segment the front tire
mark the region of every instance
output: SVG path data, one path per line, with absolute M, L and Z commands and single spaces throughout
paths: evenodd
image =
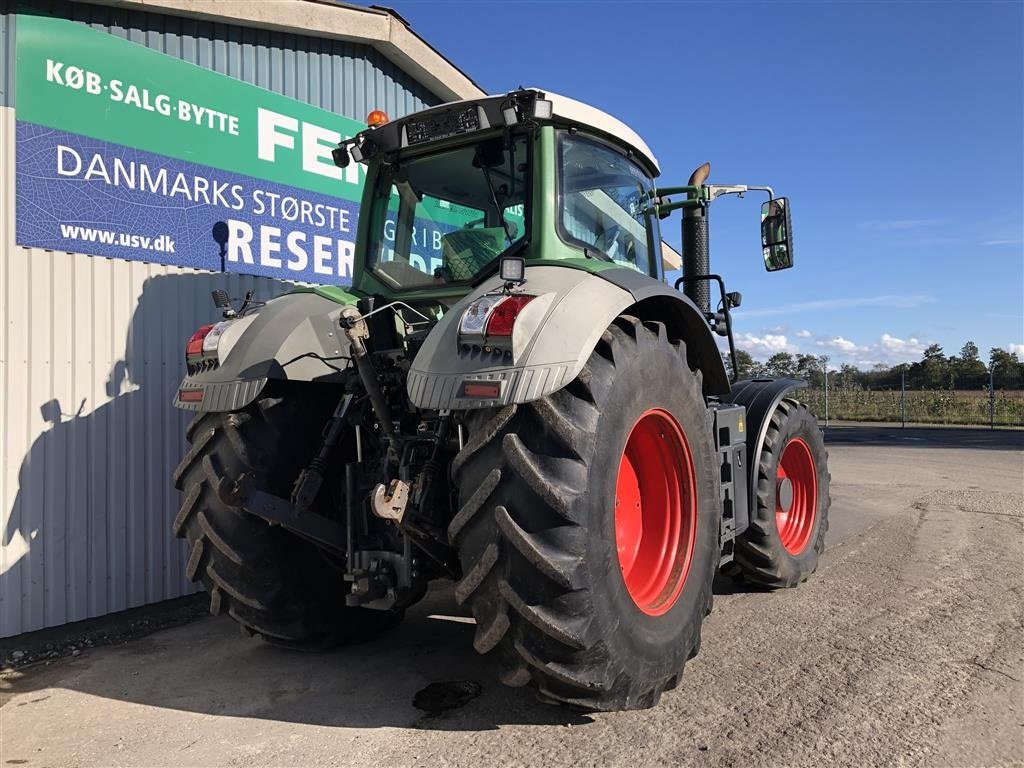
M 500 658 L 502 680 L 511 686 L 533 684 L 544 699 L 596 710 L 639 709 L 655 705 L 663 691 L 675 686 L 685 663 L 699 649 L 701 624 L 711 607 L 711 584 L 718 561 L 719 499 L 717 466 L 709 413 L 701 392 L 701 375 L 688 369 L 684 344 L 668 339 L 664 325 L 622 316 L 606 332 L 576 380 L 566 388 L 534 402 L 472 415 L 469 440 L 452 465 L 461 505 L 449 528 L 449 538 L 460 554 L 464 576 L 454 589 L 457 601 L 469 603 L 478 624 L 474 644 L 479 653 L 495 652 Z M 616 501 L 642 505 L 634 514 L 616 514 Z M 659 542 L 675 548 L 676 555 L 658 558 Z M 660 539 L 644 543 L 645 525 Z M 653 471 L 645 462 L 659 463 L 665 471 Z
M 752 512 L 750 526 L 736 541 L 734 562 L 730 564 L 730 571 L 737 580 L 771 588 L 794 587 L 806 580 L 817 568 L 820 554 L 824 551 L 830 505 L 830 475 L 827 468 L 827 453 L 821 431 L 815 418 L 801 402 L 787 398 L 781 401 L 772 414 L 762 451 L 758 459 L 758 480 L 755 508 Z

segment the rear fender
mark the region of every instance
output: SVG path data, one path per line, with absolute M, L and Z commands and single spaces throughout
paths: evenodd
M 670 337 L 685 340 L 687 347 L 687 361 L 691 369 L 701 371 L 703 375 L 703 392 L 706 396 L 727 394 L 731 389 L 722 358 L 708 323 L 699 309 L 688 297 L 659 281 L 653 280 L 633 270 L 624 268 L 603 271 L 600 275 L 603 279 L 608 280 L 628 291 L 636 302 L 626 312 L 646 321 L 659 321 L 666 324 Z
M 218 367 L 185 377 L 175 395 L 174 405 L 187 410 L 200 411 L 227 411 L 240 409 L 254 401 L 271 380 L 315 382 L 341 382 L 341 370 L 347 365 L 347 360 L 331 359 L 348 356 L 349 340 L 340 330 L 338 321 L 344 305 L 312 292 L 296 292 L 277 297 L 256 310 L 229 323 L 218 343 Z M 202 400 L 182 402 L 180 392 L 188 390 L 203 390 Z
M 728 380 L 710 329 L 698 309 L 683 295 L 657 281 L 628 269 L 610 269 L 595 273 L 565 267 L 541 265 L 528 267 L 522 291 L 537 297 L 523 308 L 515 324 L 510 357 L 501 352 L 487 352 L 479 348 L 464 349 L 460 344 L 459 324 L 466 308 L 475 298 L 501 289 L 502 281 L 496 277 L 488 280 L 455 305 L 433 329 L 414 360 L 407 380 L 410 399 L 415 406 L 426 409 L 467 409 L 493 407 L 536 400 L 569 384 L 581 371 L 605 329 L 621 314 L 637 314 L 641 319 L 665 322 L 671 334 L 686 341 L 690 366 L 702 371 L 705 395 L 726 394 L 729 390 Z M 499 381 L 499 396 L 493 399 L 463 397 L 464 381 Z

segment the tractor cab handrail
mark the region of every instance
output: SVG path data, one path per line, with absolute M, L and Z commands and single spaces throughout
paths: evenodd
M 679 290 L 680 285 L 690 282 L 715 280 L 718 284 L 720 291 L 723 320 L 728 341 L 733 372 L 732 379 L 733 384 L 739 379 L 738 363 L 736 353 L 732 323 L 731 312 L 732 300 L 726 291 L 724 280 L 719 274 L 706 274 L 704 275 L 682 276 L 675 281 L 674 289 Z M 709 321 L 714 321 L 716 317 L 712 316 Z

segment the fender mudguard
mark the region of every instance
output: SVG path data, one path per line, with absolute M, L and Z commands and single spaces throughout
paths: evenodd
M 746 407 L 747 437 L 746 441 L 750 480 L 748 484 L 750 510 L 755 509 L 758 480 L 758 467 L 760 454 L 762 450 L 772 414 L 781 400 L 794 391 L 809 386 L 806 381 L 784 378 L 758 378 L 735 382 L 732 386 L 732 391 L 722 401 Z
M 514 327 L 510 353 L 460 345 L 459 325 L 467 305 L 482 295 L 501 290 L 502 282 L 497 276 L 486 281 L 452 307 L 430 333 L 413 361 L 407 383 L 410 400 L 416 407 L 433 410 L 486 408 L 533 401 L 566 386 L 578 375 L 604 331 L 620 313 L 637 314 L 641 319 L 665 321 L 671 334 L 686 341 L 690 367 L 702 371 L 705 395 L 719 395 L 729 392 L 729 383 L 714 338 L 700 311 L 686 297 L 658 281 L 628 269 L 607 269 L 597 273 L 561 266 L 540 265 L 528 267 L 521 291 L 536 297 L 520 311 Z M 499 382 L 499 396 L 493 399 L 463 397 L 465 381 Z
M 334 382 L 342 380 L 338 368 L 344 368 L 348 361 L 334 360 L 329 364 L 317 358 L 336 358 L 348 355 L 349 341 L 340 330 L 338 321 L 344 304 L 313 291 L 301 291 L 286 294 L 270 300 L 265 305 L 228 323 L 219 341 L 217 368 L 186 376 L 175 395 L 174 405 L 182 409 L 205 412 L 239 410 L 254 401 L 270 380 Z M 194 401 L 181 401 L 180 391 L 203 390 L 202 399 Z

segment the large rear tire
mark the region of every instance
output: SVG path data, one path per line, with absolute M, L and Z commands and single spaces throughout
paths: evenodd
M 456 600 L 470 604 L 478 625 L 473 645 L 479 653 L 495 652 L 499 656 L 502 680 L 511 686 L 534 684 L 542 698 L 594 710 L 639 709 L 655 705 L 663 691 L 675 686 L 685 663 L 699 649 L 702 620 L 711 610 L 713 575 L 718 562 L 719 483 L 709 412 L 701 392 L 701 375 L 688 369 L 683 343 L 668 340 L 664 325 L 622 316 L 606 331 L 577 379 L 566 388 L 534 402 L 475 414 L 470 420 L 470 439 L 452 465 L 461 505 L 448 530 L 450 540 L 459 550 L 464 576 L 455 589 Z
M 183 504 L 172 526 L 176 536 L 187 539 L 189 554 L 186 572 L 189 580 L 202 582 L 210 597 L 210 612 L 230 615 L 249 635 L 258 635 L 270 643 L 308 650 L 327 648 L 342 642 L 363 640 L 400 621 L 401 615 L 344 607 L 346 588 L 338 565 L 314 545 L 241 509 L 237 495 L 238 481 L 246 474 L 256 488 L 287 498 L 295 478 L 319 448 L 321 429 L 332 411 L 332 393 L 288 392 L 285 397 L 264 397 L 243 410 L 229 413 L 199 413 L 188 426 L 187 437 L 192 446 L 174 473 L 174 486 L 184 492 Z
M 794 587 L 806 580 L 817 568 L 820 554 L 824 551 L 830 505 L 830 475 L 827 468 L 827 453 L 818 423 L 806 406 L 790 398 L 781 401 L 772 415 L 758 462 L 758 480 L 755 506 L 748 529 L 736 539 L 735 558 L 728 570 L 737 580 L 771 588 Z

